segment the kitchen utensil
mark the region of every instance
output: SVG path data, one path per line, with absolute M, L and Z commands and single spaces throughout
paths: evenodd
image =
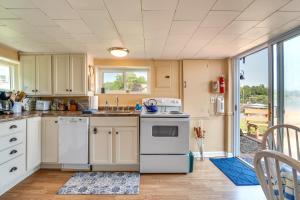
M 149 99 L 148 101 L 144 103 L 144 105 L 146 108 L 148 112 L 156 112 L 158 111 L 157 102 L 155 99 Z

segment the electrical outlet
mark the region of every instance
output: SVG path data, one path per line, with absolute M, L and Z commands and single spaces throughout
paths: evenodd
M 210 100 L 211 103 L 215 103 L 215 97 L 211 97 Z

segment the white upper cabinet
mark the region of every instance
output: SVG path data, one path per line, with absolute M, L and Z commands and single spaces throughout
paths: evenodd
M 22 55 L 20 59 L 21 66 L 22 82 L 21 80 L 22 89 L 26 94 L 31 95 L 40 95 L 38 96 L 47 95 L 52 95 L 52 89 L 51 84 L 52 86 L 51 67 L 51 55 Z
M 51 63 L 51 55 L 40 55 L 36 56 L 36 79 L 35 83 L 36 87 L 36 94 L 39 95 L 51 95 L 52 93 L 52 88 Z
M 54 95 L 85 95 L 87 90 L 86 88 L 87 84 L 86 77 L 86 56 L 84 55 L 54 55 L 53 57 L 54 75 Z
M 70 93 L 73 95 L 84 95 L 86 92 L 86 85 L 87 87 L 86 81 L 87 83 L 86 76 L 86 59 L 84 55 L 71 55 L 70 58 Z
M 22 79 L 21 83 L 22 87 L 22 89 L 26 94 L 30 95 L 34 95 L 35 93 L 36 88 L 35 87 L 35 67 L 36 63 L 35 56 L 29 55 L 22 55 L 20 58 L 21 71 Z
M 70 55 L 54 55 L 53 58 L 53 69 L 54 75 L 53 73 L 54 87 L 54 95 L 60 95 L 69 94 L 70 85 L 69 84 L 69 73 L 70 75 L 69 68 L 70 63 L 69 56 Z

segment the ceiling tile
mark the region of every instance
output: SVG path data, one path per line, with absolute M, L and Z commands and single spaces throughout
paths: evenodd
M 10 9 L 11 12 L 15 15 L 33 25 L 40 26 L 56 26 L 56 24 L 40 10 L 38 9 Z
M 25 21 L 26 20 L 16 19 L 2 19 L 1 21 L 0 19 L 0 23 L 5 25 L 10 28 L 20 33 L 26 33 L 37 32 L 41 32 L 34 26 L 33 26 Z
M 48 1 L 42 0 L 32 0 L 32 2 L 52 19 L 78 19 L 79 17 L 77 13 L 73 10 L 67 2 L 66 0 L 50 0 L 52 1 L 46 0 Z
M 171 26 L 170 35 L 192 35 L 195 31 L 197 28 L 199 24 L 199 22 L 195 21 L 173 21 Z
M 286 5 L 279 10 L 281 11 L 300 11 L 300 0 L 294 0 L 292 1 L 291 1 Z
M 290 1 L 288 0 L 255 0 L 238 18 L 238 20 L 262 20 L 272 13 L 280 8 Z
M 144 37 L 147 39 L 163 39 L 167 36 L 170 29 L 171 24 L 173 15 L 173 13 L 169 11 L 143 11 L 143 17 L 144 33 Z
M 105 6 L 103 0 L 67 0 L 71 6 L 73 8 L 79 10 L 101 10 L 105 9 Z
M 79 11 L 81 17 L 85 23 L 89 27 L 91 31 L 99 36 L 99 37 L 104 39 L 104 38 L 108 39 L 109 37 L 110 39 L 113 38 L 118 37 L 117 34 L 116 30 L 106 10 L 86 10 L 82 11 Z
M 181 51 L 179 56 L 182 58 L 193 58 L 194 55 L 203 47 L 209 42 L 209 40 L 193 39 L 189 41 L 186 45 L 182 51 Z
M 233 20 L 240 14 L 240 12 L 232 11 L 210 11 L 208 15 L 205 18 L 201 24 L 201 27 L 223 27 L 227 25 Z
M 265 28 L 274 29 L 280 26 L 285 24 L 290 21 L 299 17 L 300 16 L 300 12 L 276 12 L 270 16 L 263 21 L 257 25 L 257 27 L 261 27 Z
M 198 28 L 193 37 L 194 39 L 201 40 L 210 40 L 216 36 L 222 29 L 223 28 L 215 27 L 204 27 L 206 28 L 201 27 L 199 28 Z
M 252 40 L 257 39 L 262 36 L 265 35 L 270 32 L 270 29 L 266 28 L 261 28 L 255 27 L 251 29 L 245 33 L 240 36 L 243 38 L 252 39 L 254 39 Z
M 87 26 L 82 20 L 55 20 L 55 22 L 59 25 L 66 31 L 71 34 L 78 34 L 91 33 L 90 29 Z
M 115 23 L 117 27 L 119 33 L 123 36 L 143 36 L 143 25 L 142 21 L 115 21 Z
M 226 28 L 221 32 L 224 33 L 230 34 L 228 33 L 237 34 L 241 34 L 247 31 L 259 23 L 259 21 L 234 21 L 226 27 Z
M 178 0 L 146 0 L 142 0 L 142 9 L 145 10 L 175 10 L 178 3 Z
M 207 13 L 211 8 L 216 1 L 217 0 L 179 0 L 179 2 L 178 6 L 176 10 L 175 16 L 175 20 L 201 20 L 205 17 Z
M 35 5 L 30 1 L 32 0 L 0 0 L 0 5 L 6 8 L 35 8 Z
M 11 11 L 0 6 L 0 19 L 14 19 L 19 17 L 15 16 L 12 12 L 9 12 Z
M 218 0 L 215 5 L 214 5 L 212 10 L 224 10 L 237 11 L 241 11 L 245 9 L 249 4 L 255 0 Z
M 140 0 L 121 0 L 123 1 L 117 0 L 105 0 L 105 2 L 108 8 L 109 12 L 114 20 L 122 20 L 135 21 L 142 20 L 141 9 L 141 4 Z

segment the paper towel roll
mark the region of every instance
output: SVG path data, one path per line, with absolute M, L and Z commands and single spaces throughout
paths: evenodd
M 98 96 L 90 96 L 89 99 L 89 109 L 94 109 L 98 110 Z

